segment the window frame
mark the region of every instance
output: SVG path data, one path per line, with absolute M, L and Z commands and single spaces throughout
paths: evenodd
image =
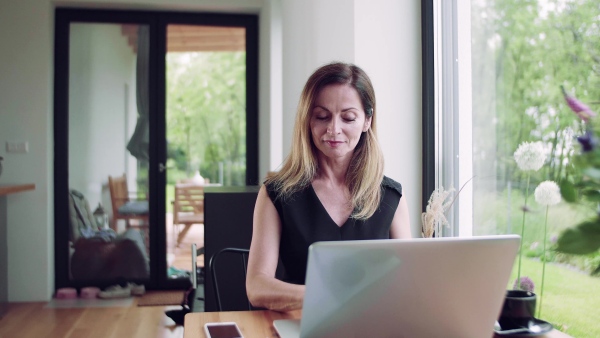
M 449 228 L 440 228 L 439 223 L 435 233 L 435 237 L 458 237 L 473 236 L 473 199 L 472 130 L 471 76 L 470 41 L 470 5 L 469 1 L 449 0 L 422 0 L 422 54 L 423 154 L 423 181 L 422 210 L 425 211 L 430 196 L 433 191 L 442 187 L 446 189 L 455 189 L 455 195 L 460 191 L 460 197 L 456 199 L 451 209 L 445 213 L 450 224 Z

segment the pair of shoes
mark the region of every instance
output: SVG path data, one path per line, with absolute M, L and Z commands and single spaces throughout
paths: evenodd
M 56 299 L 74 299 L 78 297 L 77 289 L 73 288 L 59 288 L 56 293 Z M 83 287 L 80 292 L 79 297 L 83 299 L 95 299 L 99 295 L 100 289 L 96 287 Z
M 59 299 L 73 299 L 77 298 L 77 290 L 74 288 L 61 288 L 57 290 L 56 294 L 56 298 Z
M 80 298 L 85 299 L 93 299 L 97 298 L 99 293 L 100 293 L 100 289 L 96 287 L 85 287 L 81 289 L 80 294 Z
M 143 284 L 139 285 L 132 283 L 127 283 L 124 287 L 118 284 L 109 287 L 103 291 L 98 292 L 98 298 L 108 299 L 119 298 L 124 298 L 132 296 L 142 296 L 145 292 L 145 287 Z
M 134 283 L 129 283 L 126 285 L 130 288 L 131 292 L 131 295 L 137 296 L 141 296 L 145 294 L 145 285 L 141 284 L 142 285 L 138 285 Z
M 103 299 L 126 298 L 131 296 L 131 289 L 129 286 L 123 287 L 120 286 L 122 285 L 113 285 L 98 293 L 98 297 Z

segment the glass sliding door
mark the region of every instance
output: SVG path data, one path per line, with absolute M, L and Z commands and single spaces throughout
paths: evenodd
M 68 155 L 69 216 L 70 220 L 69 247 L 70 251 L 69 268 L 71 280 L 84 282 L 97 281 L 113 282 L 119 279 L 140 282 L 150 278 L 149 242 L 150 234 L 148 195 L 149 188 L 148 171 L 148 87 L 149 29 L 148 25 L 91 23 L 71 23 L 69 28 Z
M 168 198 L 166 202 L 168 239 L 166 246 L 169 278 L 180 278 L 185 275 L 182 271 L 189 270 L 191 262 L 191 245 L 195 243 L 199 249 L 204 245 L 204 214 L 203 191 L 205 187 L 222 186 L 244 186 L 246 178 L 246 28 L 238 27 L 168 24 L 166 34 L 166 104 L 167 174 L 166 190 Z M 199 259 L 201 265 L 205 260 Z
M 70 9 L 57 7 L 55 23 L 55 91 L 54 95 L 55 191 L 55 288 L 93 286 L 105 287 L 126 281 L 145 284 L 148 289 L 184 289 L 189 287 L 192 268 L 191 243 L 203 247 L 202 197 L 204 187 L 256 184 L 258 180 L 258 129 L 257 125 L 258 91 L 258 29 L 256 16 L 192 13 Z M 175 184 L 191 182 L 194 189 L 175 199 Z M 174 208 L 180 208 L 181 203 L 186 202 L 180 217 L 174 215 Z

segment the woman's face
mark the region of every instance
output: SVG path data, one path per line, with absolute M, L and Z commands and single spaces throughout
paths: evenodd
M 370 126 L 371 118 L 367 118 L 357 91 L 351 86 L 344 84 L 333 84 L 325 87 L 319 92 L 314 103 L 311 114 L 310 125 L 313 142 L 323 155 L 329 158 L 341 160 L 346 159 L 350 159 L 362 133 L 367 131 Z

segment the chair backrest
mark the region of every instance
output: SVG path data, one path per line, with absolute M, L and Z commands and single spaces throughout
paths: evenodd
M 175 193 L 173 207 L 173 224 L 190 223 L 203 223 L 204 205 L 204 192 L 202 186 L 184 183 L 179 183 L 175 185 Z M 194 216 L 194 214 L 201 217 L 182 217 L 183 216 Z
M 209 270 L 212 277 L 213 288 L 218 310 L 219 311 L 254 310 L 247 297 L 245 285 L 247 272 L 247 266 L 249 250 L 237 248 L 224 248 L 216 253 L 210 258 L 209 265 Z M 218 263 L 220 260 L 221 264 L 230 263 L 225 266 L 230 268 L 229 271 L 223 270 L 223 275 L 227 274 L 229 278 L 222 278 L 219 285 L 218 273 L 225 268 Z M 230 299 L 226 300 L 222 299 L 221 294 L 227 294 Z M 229 304 L 225 310 L 223 304 Z M 234 257 L 237 256 L 237 265 L 235 262 Z M 231 257 L 223 257 L 225 256 L 233 256 Z M 228 258 L 230 260 L 222 260 Z M 235 273 L 232 278 L 232 273 Z
M 125 173 L 121 176 L 117 177 L 108 176 L 108 182 L 110 194 L 113 213 L 117 215 L 119 208 L 129 200 L 128 193 L 127 179 Z

